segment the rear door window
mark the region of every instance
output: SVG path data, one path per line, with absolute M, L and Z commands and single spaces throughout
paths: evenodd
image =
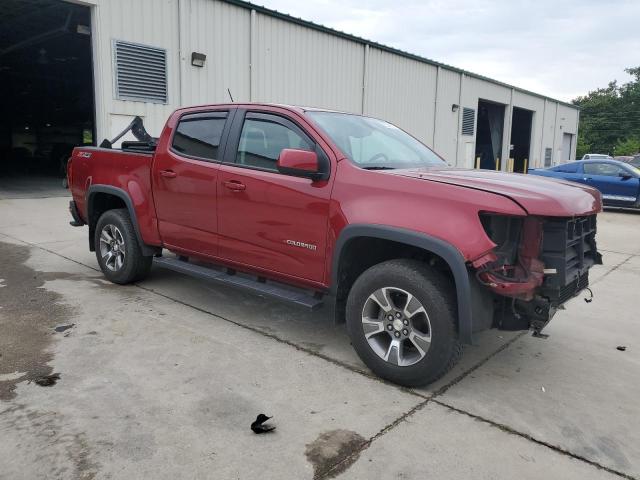
M 177 126 L 173 139 L 172 146 L 173 150 L 182 155 L 212 161 L 218 160 L 220 155 L 219 149 L 223 130 L 226 122 L 227 112 L 214 112 L 210 113 L 205 113 L 191 114 L 181 117 Z

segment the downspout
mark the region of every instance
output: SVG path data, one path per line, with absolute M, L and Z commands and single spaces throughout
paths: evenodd
M 369 44 L 365 44 L 363 62 L 363 67 L 362 90 L 362 97 L 361 112 L 364 116 L 365 112 L 366 103 L 367 83 L 366 81 L 367 77 L 367 73 L 369 53 Z
M 257 92 L 255 73 L 254 62 L 256 58 L 255 46 L 256 38 L 256 16 L 257 14 L 255 9 L 252 9 L 250 13 L 250 30 L 249 34 L 250 38 L 249 45 L 249 92 L 249 97 L 250 101 L 256 101 L 255 96 Z
M 178 91 L 178 107 L 183 106 L 183 71 L 184 67 L 183 48 L 184 44 L 183 37 L 183 28 L 182 21 L 183 17 L 182 12 L 183 4 L 183 0 L 178 0 L 178 10 L 177 14 L 178 26 L 178 79 L 179 86 Z
M 436 129 L 438 114 L 438 100 L 439 84 L 441 69 L 438 65 L 436 72 L 436 85 L 435 89 L 434 110 L 433 135 L 432 138 L 432 147 L 435 151 L 436 147 L 435 143 L 436 139 Z
M 465 73 L 460 73 L 459 95 L 458 104 L 459 105 L 458 112 L 458 122 L 456 136 L 456 145 L 455 166 L 458 166 L 458 161 L 459 147 L 461 140 L 461 129 L 462 113 L 463 109 L 462 104 L 462 95 Z M 474 137 L 475 140 L 475 134 Z

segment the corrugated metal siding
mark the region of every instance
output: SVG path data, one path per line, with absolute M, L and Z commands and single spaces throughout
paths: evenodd
M 507 105 L 510 103 L 511 91 L 509 88 L 494 84 L 471 77 L 465 77 L 462 100 L 462 106 L 473 108 L 477 108 L 478 99 L 483 99 Z
M 223 2 L 208 0 L 181 0 L 180 5 L 181 64 L 182 68 L 181 103 L 185 105 L 226 102 L 230 101 L 227 90 L 229 88 L 235 101 L 250 101 L 250 11 Z M 204 53 L 207 57 L 203 68 L 191 66 L 191 52 Z
M 179 94 L 178 37 L 178 0 L 100 0 L 92 13 L 95 17 L 92 23 L 96 64 L 96 102 L 98 134 L 98 142 L 105 136 L 109 137 L 117 133 L 116 129 L 123 123 L 119 118 L 139 115 L 143 117 L 151 135 L 159 135 L 166 119 L 175 108 Z M 120 40 L 142 44 L 165 49 L 167 53 L 167 72 L 168 104 L 116 99 L 112 45 L 114 40 Z
M 555 161 L 555 148 L 554 141 L 555 143 L 554 133 L 556 126 L 557 103 L 545 100 L 545 105 L 543 111 L 544 114 L 541 141 L 541 155 L 539 167 L 545 166 L 544 165 L 545 150 L 548 148 L 552 149 L 552 162 Z
M 289 103 L 308 106 L 315 106 L 355 112 L 360 112 L 362 107 L 362 90 L 364 47 L 356 43 L 314 30 L 261 14 L 257 14 L 255 28 L 253 71 L 256 89 L 252 100 L 267 102 Z
M 460 123 L 461 108 L 456 112 L 452 112 L 452 105 L 459 105 L 460 101 L 460 80 L 461 74 L 441 68 L 438 73 L 436 112 L 435 128 L 433 146 L 434 150 L 450 163 L 455 164 L 457 150 L 456 146 L 458 138 L 458 130 Z
M 460 134 L 463 107 L 477 110 L 478 98 L 505 104 L 505 146 L 509 142 L 511 88 L 396 54 L 258 12 L 252 15 L 250 10 L 218 0 L 84 0 L 96 5 L 92 10 L 92 33 L 94 48 L 98 140 L 113 135 L 135 115 L 143 116 L 150 133 L 159 135 L 166 119 L 174 109 L 182 105 L 223 102 L 228 101 L 227 87 L 237 101 L 249 100 L 317 106 L 370 114 L 392 121 L 430 145 L 451 164 L 472 167 L 476 136 L 464 136 Z M 167 53 L 167 105 L 115 99 L 112 40 L 122 40 L 165 49 Z M 561 144 L 563 132 L 576 133 L 577 110 L 527 93 L 513 90 L 513 105 L 534 110 L 532 141 L 532 164 L 543 161 L 545 147 L 554 149 L 554 161 Z M 207 54 L 205 68 L 192 67 L 190 63 L 193 51 Z M 456 113 L 452 111 L 452 104 L 460 104 Z
M 436 80 L 437 68 L 370 47 L 366 67 L 364 114 L 382 118 L 391 122 L 404 129 L 428 145 L 433 145 L 433 134 Z

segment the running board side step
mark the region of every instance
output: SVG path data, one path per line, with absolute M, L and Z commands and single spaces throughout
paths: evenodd
M 323 305 L 322 299 L 309 293 L 309 291 L 264 280 L 261 276 L 257 279 L 240 273 L 230 273 L 225 269 L 218 269 L 190 263 L 186 260 L 168 257 L 153 257 L 153 265 L 191 276 L 223 284 L 242 288 L 260 294 L 301 306 L 314 311 Z

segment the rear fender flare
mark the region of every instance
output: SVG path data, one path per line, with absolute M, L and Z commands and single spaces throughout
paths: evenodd
M 452 273 L 456 288 L 458 315 L 458 329 L 460 341 L 471 345 L 473 328 L 472 315 L 472 306 L 471 287 L 468 270 L 463 256 L 458 249 L 449 243 L 438 238 L 414 231 L 389 226 L 356 224 L 345 227 L 341 232 L 336 242 L 332 264 L 330 297 L 335 300 L 338 284 L 338 276 L 344 248 L 350 241 L 358 237 L 369 237 L 392 241 L 413 246 L 439 256 L 447 263 Z M 335 312 L 335 307 L 331 310 Z
M 140 232 L 136 213 L 131 199 L 128 193 L 124 190 L 117 187 L 106 185 L 91 185 L 88 190 L 87 195 L 87 221 L 92 218 L 95 196 L 98 193 L 105 193 L 120 198 L 125 204 L 135 231 L 140 247 L 144 256 L 152 256 L 158 253 L 158 248 L 147 245 L 144 242 Z M 92 252 L 95 248 L 93 244 L 91 225 L 90 226 L 90 236 L 89 241 Z

